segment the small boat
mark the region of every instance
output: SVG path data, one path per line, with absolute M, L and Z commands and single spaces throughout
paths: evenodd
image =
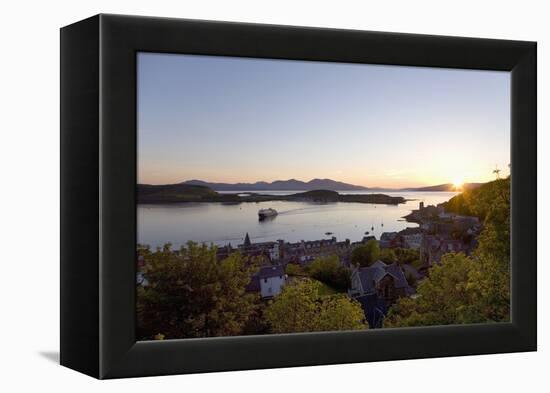
M 363 233 L 366 235 L 370 235 L 368 234 L 371 232 L 367 231 Z
M 333 234 L 333 232 L 325 232 L 325 236 L 326 234 L 328 236 Z
M 372 225 L 371 230 L 374 231 L 374 226 L 373 227 Z
M 275 209 L 269 208 L 265 209 L 260 209 L 258 212 L 259 219 L 262 220 L 269 217 L 273 217 L 277 215 L 278 213 Z

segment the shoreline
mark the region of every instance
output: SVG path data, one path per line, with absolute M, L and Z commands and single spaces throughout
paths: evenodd
M 336 192 L 328 192 L 318 193 L 314 191 L 287 195 L 252 194 L 244 196 L 237 194 L 222 194 L 207 196 L 191 196 L 187 195 L 179 196 L 157 196 L 153 195 L 149 196 L 140 196 L 138 192 L 137 204 L 164 204 L 187 203 L 199 202 L 204 203 L 222 203 L 231 204 L 268 202 L 275 201 L 303 202 L 324 203 L 333 203 L 337 202 L 391 205 L 398 205 L 410 201 L 401 196 L 391 196 L 384 194 L 340 194 Z

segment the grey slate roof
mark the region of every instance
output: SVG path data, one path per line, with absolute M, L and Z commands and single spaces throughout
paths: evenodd
M 388 242 L 393 240 L 398 234 L 397 232 L 385 232 L 381 234 L 380 240 Z
M 377 261 L 373 263 L 370 267 L 379 267 L 386 268 L 387 266 L 388 265 L 381 260 L 377 260 Z
M 260 292 L 261 288 L 260 281 L 258 274 L 257 273 L 253 275 L 252 275 L 250 283 L 246 285 L 246 291 L 251 292 Z
M 387 266 L 386 271 L 389 274 L 394 278 L 395 286 L 397 288 L 404 288 L 408 287 L 408 283 L 404 274 L 401 268 L 397 263 L 393 263 L 393 264 Z
M 284 276 L 285 275 L 284 268 L 282 265 L 274 265 L 272 266 L 265 266 L 261 267 L 259 272 L 258 274 L 261 279 L 280 276 Z
M 359 276 L 364 293 L 370 293 L 375 291 L 375 285 L 384 277 L 388 274 L 394 279 L 396 289 L 397 288 L 406 288 L 409 286 L 404 273 L 400 266 L 396 263 L 388 265 L 381 261 L 377 261 L 369 267 L 360 268 L 357 272 Z
M 375 284 L 386 275 L 386 271 L 383 267 L 377 266 L 372 266 L 359 269 L 358 273 L 364 293 L 374 292 L 375 288 Z

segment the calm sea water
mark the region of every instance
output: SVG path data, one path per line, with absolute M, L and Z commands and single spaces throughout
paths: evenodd
M 212 243 L 219 245 L 230 243 L 234 246 L 242 243 L 247 232 L 253 242 L 274 241 L 280 239 L 292 242 L 303 240 L 314 240 L 336 236 L 338 240 L 348 239 L 358 242 L 367 232 L 379 239 L 382 232 L 402 230 L 407 227 L 417 227 L 415 223 L 408 223 L 401 219 L 413 209 L 417 209 L 420 201 L 424 201 L 425 205 L 441 203 L 448 200 L 457 193 L 451 192 L 383 192 L 393 196 L 402 196 L 411 201 L 397 206 L 339 202 L 322 204 L 315 203 L 278 201 L 268 202 L 232 204 L 210 203 L 189 203 L 158 205 L 139 204 L 137 208 L 138 230 L 138 243 L 156 247 L 170 241 L 176 248 L 189 241 Z M 258 211 L 262 208 L 275 208 L 279 213 L 276 217 L 263 221 L 258 220 Z M 270 193 L 288 194 L 300 191 L 271 192 Z M 350 193 L 358 194 L 362 192 L 355 191 Z M 331 235 L 325 234 L 332 231 Z

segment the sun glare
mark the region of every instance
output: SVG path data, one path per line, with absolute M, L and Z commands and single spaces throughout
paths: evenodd
M 462 188 L 463 184 L 463 180 L 459 178 L 458 178 L 453 181 L 453 187 L 457 190 L 463 189 Z

